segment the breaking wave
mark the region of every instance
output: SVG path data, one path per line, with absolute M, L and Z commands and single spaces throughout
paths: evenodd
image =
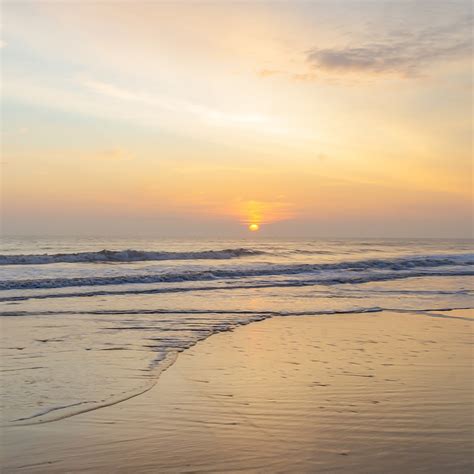
M 59 278 L 25 279 L 7 280 L 0 282 L 0 290 L 43 289 L 92 286 L 192 282 L 225 280 L 241 280 L 245 278 L 305 275 L 305 279 L 295 279 L 288 282 L 268 281 L 250 282 L 250 286 L 289 286 L 325 284 L 361 283 L 424 276 L 447 276 L 474 275 L 474 270 L 469 269 L 474 265 L 474 254 L 460 254 L 460 255 L 411 257 L 388 259 L 375 259 L 315 264 L 271 264 L 240 268 L 216 268 L 201 270 L 185 270 L 147 274 L 128 274 L 113 276 Z M 170 288 L 163 291 L 178 291 Z M 197 290 L 201 288 L 188 288 L 188 290 Z
M 118 262 L 122 263 L 146 261 L 175 260 L 221 260 L 266 254 L 262 251 L 244 248 L 234 248 L 236 249 L 213 250 L 208 250 L 193 252 L 182 252 L 148 251 L 134 250 L 130 249 L 117 251 L 109 250 L 103 250 L 96 252 L 63 253 L 51 254 L 9 255 L 0 255 L 0 265 L 35 265 L 59 263 L 97 263 Z

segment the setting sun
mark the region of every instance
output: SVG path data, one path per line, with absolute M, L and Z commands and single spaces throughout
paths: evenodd
M 259 225 L 254 223 L 252 224 L 250 224 L 248 228 L 249 228 L 250 231 L 258 231 L 259 229 Z

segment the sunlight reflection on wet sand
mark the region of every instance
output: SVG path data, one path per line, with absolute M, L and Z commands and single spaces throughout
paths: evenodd
M 436 311 L 453 318 L 434 318 L 422 313 L 385 313 L 305 317 L 277 317 L 214 336 L 181 354 L 174 366 L 162 375 L 156 387 L 144 395 L 118 405 L 53 423 L 25 428 L 9 428 L 5 472 L 45 472 L 75 472 L 81 470 L 101 472 L 229 472 L 241 470 L 257 472 L 403 472 L 471 472 L 472 432 L 470 415 L 472 402 L 471 327 L 472 309 L 447 312 Z

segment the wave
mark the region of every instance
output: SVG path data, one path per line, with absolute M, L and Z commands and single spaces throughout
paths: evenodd
M 149 261 L 172 260 L 201 260 L 199 259 L 221 260 L 252 256 L 265 254 L 265 252 L 253 249 L 243 248 L 233 248 L 235 249 L 212 250 L 208 250 L 192 252 L 182 252 L 148 251 L 134 250 L 130 249 L 117 251 L 104 249 L 96 252 L 62 253 L 52 254 L 0 255 L 0 265 L 38 265 L 58 263 L 99 263 L 118 262 L 122 263 L 131 262 Z
M 365 283 L 364 282 L 405 278 L 420 276 L 453 275 L 472 275 L 472 271 L 460 270 L 459 267 L 474 266 L 474 255 L 468 254 L 462 254 L 442 258 L 433 256 L 386 259 L 376 259 L 353 261 L 346 261 L 335 263 L 312 264 L 268 265 L 257 267 L 229 268 L 218 268 L 203 270 L 190 270 L 153 274 L 149 274 L 89 277 L 26 279 L 5 280 L 0 282 L 0 290 L 51 289 L 56 288 L 134 284 L 176 283 L 181 282 L 194 282 L 226 279 L 231 280 L 240 280 L 245 278 L 258 277 L 291 276 L 303 274 L 309 274 L 316 277 L 309 284 Z M 441 267 L 454 267 L 458 269 L 440 272 L 435 270 Z M 301 285 L 305 283 L 298 280 L 292 280 L 290 285 Z M 337 275 L 329 272 L 345 271 Z M 271 286 L 276 282 L 270 282 Z
M 88 311 L 76 310 L 78 311 L 66 310 L 30 311 L 0 311 L 0 317 L 31 316 L 77 315 L 165 315 L 169 314 L 198 315 L 235 315 L 272 317 L 277 316 L 313 316 L 339 314 L 368 313 L 385 311 L 387 308 L 377 307 L 358 307 L 338 310 L 337 309 L 290 311 L 254 310 L 247 310 L 231 309 L 227 310 L 215 309 L 171 309 L 161 308 L 151 309 L 147 308 L 141 309 L 134 309 L 92 310 Z M 471 309 L 462 307 L 454 309 Z M 448 311 L 452 310 L 452 308 L 445 310 Z M 130 329 L 129 325 L 126 329 Z M 138 328 L 143 326 L 135 326 Z
M 388 273 L 347 278 L 342 277 L 323 280 L 319 279 L 280 281 L 274 281 L 238 284 L 230 286 L 215 285 L 201 286 L 169 287 L 141 289 L 135 289 L 128 288 L 124 290 L 97 290 L 82 292 L 70 292 L 33 294 L 29 295 L 0 297 L 0 302 L 7 302 L 24 301 L 32 299 L 68 298 L 79 297 L 113 296 L 134 295 L 148 295 L 164 293 L 171 293 L 224 290 L 252 289 L 296 287 L 300 287 L 320 285 L 355 284 L 386 281 L 429 276 L 430 277 L 469 276 L 474 276 L 474 271 L 458 272 L 436 272 Z
M 289 310 L 264 310 L 220 309 L 213 308 L 203 309 L 148 308 L 138 309 L 84 310 L 52 310 L 40 311 L 34 310 L 4 311 L 0 311 L 0 317 L 52 316 L 65 315 L 95 315 L 108 316 L 115 315 L 119 316 L 124 315 L 196 315 L 233 315 L 256 316 L 266 316 L 270 317 L 281 316 L 311 316 L 344 314 L 361 313 L 373 313 L 385 311 L 390 311 L 410 313 L 427 312 L 443 312 L 459 310 L 467 310 L 474 309 L 472 306 L 452 307 L 436 307 L 409 309 L 400 308 L 375 306 L 371 307 L 364 307 L 359 306 L 346 309 L 334 309 L 312 310 L 308 309 L 299 311 Z M 126 326 L 127 330 L 133 329 L 136 326 Z M 191 329 L 200 333 L 203 330 L 197 329 Z M 137 324 L 136 329 L 144 327 Z M 174 328 L 169 330 L 175 331 L 177 329 Z

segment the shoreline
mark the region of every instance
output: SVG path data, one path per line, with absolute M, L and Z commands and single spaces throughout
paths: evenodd
M 218 330 L 198 340 L 191 346 L 178 349 L 168 353 L 164 359 L 162 359 L 157 363 L 153 363 L 154 369 L 152 372 L 153 378 L 149 383 L 145 384 L 145 388 L 141 387 L 124 392 L 119 396 L 104 400 L 99 403 L 86 401 L 74 403 L 70 405 L 60 406 L 54 406 L 44 411 L 35 413 L 29 416 L 24 417 L 12 420 L 0 426 L 0 429 L 18 426 L 31 426 L 53 422 L 72 417 L 110 406 L 116 405 L 143 394 L 152 389 L 158 382 L 162 373 L 169 369 L 176 361 L 181 353 L 217 334 L 224 332 L 231 332 L 243 326 L 275 317 L 304 316 L 321 316 L 353 314 L 376 313 L 384 311 L 382 308 L 374 307 L 357 310 L 310 311 L 285 313 L 285 312 L 265 311 L 256 313 L 254 312 L 233 312 L 228 314 L 258 315 L 246 321 L 243 321 Z M 68 409 L 81 405 L 90 405 L 85 407 L 67 411 Z M 157 314 L 163 314 L 162 310 Z
M 472 322 L 472 311 L 454 310 L 449 319 L 405 312 L 362 313 L 331 316 L 276 316 L 254 324 L 239 326 L 232 331 L 219 332 L 181 353 L 174 364 L 160 375 L 157 383 L 143 395 L 117 404 L 50 423 L 4 428 L 1 432 L 5 442 L 4 472 L 42 472 L 47 464 L 49 472 L 158 472 L 262 471 L 267 464 L 272 472 L 288 472 L 290 465 L 303 472 L 341 472 L 345 469 L 358 472 L 387 472 L 387 466 L 393 466 L 393 472 L 403 468 L 399 457 L 405 457 L 405 468 L 417 467 L 425 442 L 428 473 L 453 468 L 458 472 L 470 472 L 472 466 L 466 456 L 469 442 L 464 439 L 471 431 L 459 411 L 469 410 L 469 368 L 466 364 L 466 348 L 458 342 Z M 458 375 L 456 387 L 441 387 L 430 384 Z M 454 392 L 458 404 L 449 403 Z M 410 436 L 413 447 L 402 440 Z M 378 446 L 377 453 L 371 452 L 372 445 Z M 385 426 L 380 426 L 379 419 L 385 419 Z

